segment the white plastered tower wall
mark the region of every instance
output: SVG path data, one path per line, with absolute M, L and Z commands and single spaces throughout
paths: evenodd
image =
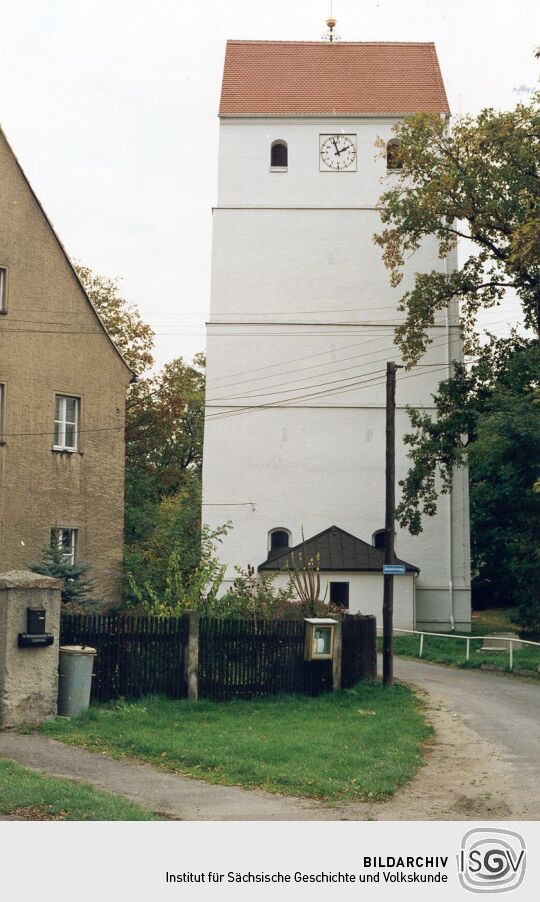
M 439 259 L 435 241 L 427 241 L 408 264 L 400 289 L 393 289 L 372 236 L 381 227 L 376 202 L 395 174 L 387 173 L 385 159 L 376 158 L 375 138 L 390 140 L 396 117 L 243 117 L 221 118 L 218 203 L 214 211 L 211 315 L 208 327 L 208 375 L 203 474 L 203 521 L 214 529 L 229 520 L 233 525 L 218 551 L 227 568 L 225 587 L 234 580 L 236 566 L 259 565 L 267 556 L 269 531 L 281 527 L 291 532 L 291 545 L 326 529 L 332 523 L 368 542 L 384 526 L 385 378 L 386 360 L 401 361 L 393 342 L 399 296 L 413 284 L 414 271 L 442 270 L 455 261 Z M 453 495 L 440 497 L 437 514 L 418 537 L 397 529 L 396 555 L 420 568 L 415 590 L 416 625 L 432 629 L 470 628 L 468 504 L 466 471 L 458 473 Z M 460 351 L 456 307 L 437 316 L 430 348 L 415 371 L 399 373 L 397 387 L 397 479 L 405 477 L 408 465 L 402 438 L 410 426 L 405 404 L 432 410 L 432 395 Z M 319 172 L 319 135 L 328 133 L 357 135 L 356 172 Z M 270 171 L 270 145 L 278 139 L 288 142 L 288 171 Z M 412 624 L 412 609 L 400 618 Z

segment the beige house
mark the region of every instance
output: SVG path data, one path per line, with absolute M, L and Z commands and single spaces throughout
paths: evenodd
M 0 131 L 0 572 L 20 567 L 37 558 L 52 539 L 58 541 L 72 559 L 90 563 L 95 595 L 110 601 L 118 600 L 121 591 L 124 487 L 124 428 L 125 394 L 133 374 L 117 350 L 87 296 L 61 244 L 3 134 Z

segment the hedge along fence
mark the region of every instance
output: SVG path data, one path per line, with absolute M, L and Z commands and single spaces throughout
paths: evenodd
M 164 694 L 172 698 L 201 698 L 223 700 L 276 694 L 281 692 L 314 695 L 337 688 L 347 688 L 362 680 L 376 677 L 376 625 L 374 617 L 346 617 L 341 625 L 341 641 L 336 644 L 337 658 L 333 661 L 304 661 L 305 625 L 303 621 L 251 621 L 201 617 L 196 614 L 187 614 L 177 618 L 62 615 L 61 644 L 89 644 L 97 649 L 92 700 L 105 701 L 120 697 L 130 698 L 155 693 Z

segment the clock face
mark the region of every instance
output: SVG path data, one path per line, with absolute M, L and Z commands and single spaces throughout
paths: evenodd
M 324 134 L 320 136 L 320 171 L 356 171 L 356 135 L 350 134 Z

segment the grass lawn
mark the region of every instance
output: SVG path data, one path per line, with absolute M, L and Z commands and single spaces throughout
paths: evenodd
M 473 669 L 478 669 L 484 664 L 490 664 L 509 672 L 509 655 L 507 649 L 500 652 L 480 652 L 483 641 L 479 639 L 474 640 L 474 636 L 493 635 L 500 633 L 517 633 L 517 628 L 508 619 L 509 609 L 492 609 L 473 613 L 470 649 L 470 660 L 466 661 L 466 643 L 461 640 L 444 639 L 431 636 L 424 636 L 423 654 L 422 658 L 431 662 Z M 523 646 L 523 650 L 514 650 L 514 669 L 536 670 L 540 663 L 540 649 L 533 646 Z M 394 650 L 397 655 L 419 658 L 420 636 L 397 635 L 394 638 Z
M 87 785 L 50 777 L 25 769 L 8 760 L 0 759 L 0 813 L 14 815 L 26 820 L 90 821 L 118 821 L 153 820 L 157 819 L 153 814 L 126 800 L 95 789 Z
M 488 609 L 480 611 L 473 611 L 471 628 L 472 634 L 481 635 L 489 635 L 496 634 L 501 632 L 506 633 L 517 633 L 519 628 L 508 619 L 512 609 L 504 608 L 500 609 Z
M 213 783 L 263 788 L 267 791 L 334 801 L 380 799 L 387 798 L 413 775 L 422 762 L 422 744 L 431 734 L 418 701 L 410 689 L 399 684 L 386 691 L 380 684 L 362 683 L 355 688 L 312 698 L 303 696 L 285 695 L 251 701 L 209 702 L 192 703 L 153 697 L 133 703 L 124 702 L 93 707 L 78 719 L 59 719 L 42 725 L 42 732 L 59 740 L 108 753 L 116 757 L 130 756 L 178 773 L 189 774 Z

